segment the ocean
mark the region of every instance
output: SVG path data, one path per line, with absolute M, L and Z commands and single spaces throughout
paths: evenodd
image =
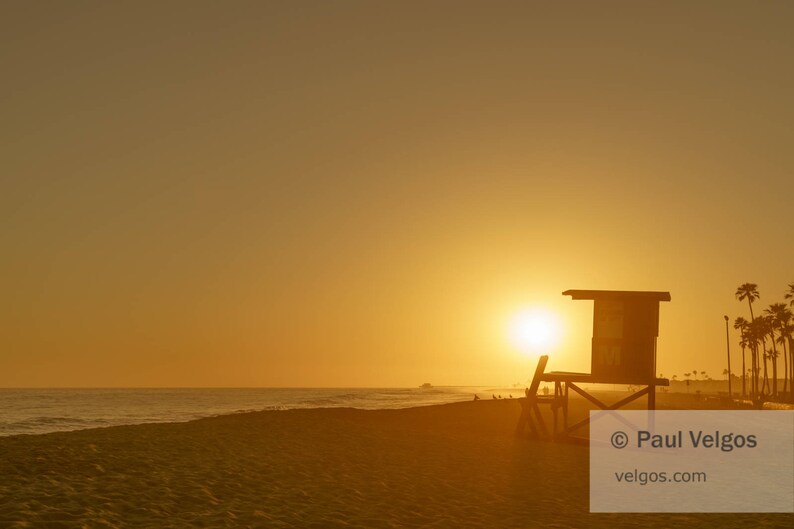
M 24 434 L 36 434 L 120 425 L 161 422 L 182 422 L 204 417 L 251 411 L 333 407 L 351 407 L 363 409 L 378 409 L 401 408 L 471 400 L 476 392 L 482 398 L 489 398 L 493 391 L 486 388 L 458 387 L 434 387 L 430 388 L 356 388 L 352 389 L 332 388 L 307 389 L 291 388 L 131 389 L 0 389 L 0 436 Z M 519 396 L 520 390 L 514 390 L 515 396 Z

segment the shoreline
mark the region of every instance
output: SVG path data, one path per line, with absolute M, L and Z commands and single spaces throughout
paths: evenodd
M 129 426 L 166 425 L 176 425 L 220 417 L 272 412 L 277 413 L 299 410 L 331 410 L 344 409 L 368 411 L 392 411 L 467 403 L 472 402 L 471 398 L 459 401 L 435 403 L 421 403 L 414 405 L 378 408 L 368 408 L 344 405 L 305 407 L 299 405 L 269 406 L 262 409 L 248 409 L 217 413 L 180 420 L 162 420 L 122 423 L 45 432 L 0 434 L 0 440 L 22 436 L 37 436 L 58 433 L 69 433 Z M 725 409 L 723 400 L 718 400 L 716 395 L 701 395 L 686 393 L 657 393 L 657 409 Z M 591 393 L 605 401 L 610 402 L 628 394 L 628 391 L 614 390 L 591 391 Z M 518 402 L 519 397 L 509 397 L 503 395 L 499 398 L 481 397 L 479 403 L 510 401 Z M 645 401 L 644 397 L 629 405 L 626 409 L 644 409 Z M 780 405 L 773 403 L 763 409 L 792 409 L 787 405 Z M 586 401 L 573 392 L 570 397 L 572 403 L 582 403 Z M 498 392 L 500 388 L 490 388 L 486 391 L 472 392 L 472 396 L 476 393 Z M 751 409 L 747 406 L 740 406 L 743 401 L 734 398 L 734 403 L 738 406 Z M 501 391 L 518 391 L 514 388 L 502 388 Z
M 791 514 L 589 514 L 589 449 L 572 443 L 554 443 L 515 437 L 514 430 L 521 408 L 516 398 L 465 402 L 383 410 L 328 408 L 238 413 L 180 423 L 153 423 L 0 438 L 0 522 L 5 527 L 53 525 L 104 527 L 317 527 L 362 528 L 431 526 L 436 527 L 534 527 L 538 526 L 616 528 L 643 525 L 649 527 L 693 526 L 702 527 L 785 527 L 791 521 Z

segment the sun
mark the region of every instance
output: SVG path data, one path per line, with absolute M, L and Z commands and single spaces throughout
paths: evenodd
M 531 308 L 515 313 L 508 322 L 508 338 L 514 347 L 524 352 L 539 352 L 546 351 L 554 346 L 559 342 L 561 325 L 558 317 L 553 312 L 539 308 Z

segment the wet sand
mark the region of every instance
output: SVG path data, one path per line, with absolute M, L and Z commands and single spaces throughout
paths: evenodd
M 0 527 L 314 527 L 318 528 L 441 527 L 448 528 L 622 527 L 790 527 L 794 515 L 678 514 L 589 514 L 588 509 L 588 449 L 584 446 L 515 438 L 514 430 L 521 408 L 516 400 L 504 399 L 392 410 L 325 409 L 259 412 L 204 419 L 187 423 L 126 426 L 41 435 L 0 438 Z M 572 400 L 573 415 L 587 413 L 583 400 Z M 680 397 L 660 396 L 660 408 L 671 406 Z

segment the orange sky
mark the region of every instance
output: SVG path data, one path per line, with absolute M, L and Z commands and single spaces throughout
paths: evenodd
M 0 5 L 2 185 L 0 189 L 0 386 L 414 386 L 421 383 L 467 385 L 514 383 L 530 376 L 535 362 L 514 349 L 505 336 L 509 316 L 529 304 L 560 312 L 566 338 L 552 353 L 549 369 L 588 370 L 591 304 L 559 295 L 566 288 L 670 290 L 673 302 L 662 304 L 658 371 L 668 376 L 696 369 L 721 377 L 725 353 L 724 316 L 750 315 L 732 294 L 743 281 L 758 283 L 762 306 L 781 300 L 787 284 L 794 281 L 792 230 L 794 87 L 794 4 L 783 2 L 581 2 L 296 2 L 44 3 L 17 2 Z

